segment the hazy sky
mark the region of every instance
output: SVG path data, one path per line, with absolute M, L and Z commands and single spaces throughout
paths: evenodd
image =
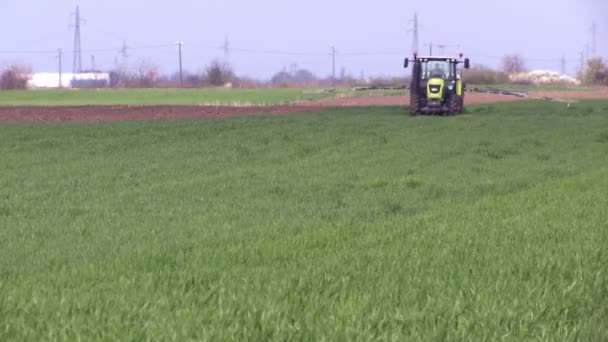
M 83 67 L 89 67 L 94 54 L 98 67 L 108 69 L 121 59 L 118 52 L 124 40 L 131 47 L 171 44 L 178 40 L 184 41 L 184 69 L 199 72 L 211 59 L 224 56 L 219 48 L 227 36 L 232 46 L 230 60 L 239 74 L 265 78 L 295 63 L 320 75 L 331 74 L 330 46 L 337 46 L 337 70 L 343 67 L 352 75 L 398 75 L 403 73 L 401 60 L 413 50 L 409 19 L 418 12 L 421 28 L 420 35 L 421 51 L 429 41 L 452 46 L 444 53 L 455 53 L 462 50 L 476 63 L 492 66 L 498 65 L 500 57 L 507 53 L 520 53 L 527 59 L 529 68 L 561 69 L 559 60 L 564 53 L 568 61 L 568 71 L 573 72 L 580 65 L 579 53 L 591 39 L 591 21 L 596 20 L 599 30 L 598 53 L 608 56 L 608 0 L 511 0 L 507 1 L 469 0 L 447 1 L 377 0 L 373 1 L 319 0 L 296 1 L 288 0 L 78 0 L 0 0 L 0 28 L 3 35 L 0 50 L 0 64 L 23 60 L 37 71 L 57 71 L 55 53 L 31 53 L 42 50 L 73 49 L 72 11 L 80 4 L 82 17 L 87 20 L 82 29 Z M 177 48 L 173 46 L 128 50 L 130 65 L 143 58 L 160 65 L 162 72 L 171 73 L 177 70 Z M 64 70 L 72 69 L 72 53 L 64 56 Z

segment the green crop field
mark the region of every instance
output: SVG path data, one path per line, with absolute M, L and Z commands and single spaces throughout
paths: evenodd
M 0 341 L 90 340 L 339 340 L 604 341 L 608 339 L 608 101 L 582 102 L 570 108 L 558 103 L 532 102 L 469 107 L 468 114 L 454 118 L 410 117 L 402 107 L 329 109 L 319 113 L 193 121 L 74 124 L 0 124 Z
M 23 91 L 8 91 L 0 92 L 0 106 L 60 106 L 95 105 L 274 105 L 294 103 L 299 101 L 316 100 L 336 96 L 332 93 L 325 93 L 320 89 L 273 88 L 271 89 L 262 88 L 258 89 L 129 89 L 77 90 L 45 90 Z
M 355 91 L 345 88 L 328 89 L 318 88 L 260 88 L 258 89 L 111 89 L 47 90 L 9 91 L 0 91 L 0 106 L 78 106 L 101 105 L 221 105 L 235 106 L 282 105 L 340 97 L 383 96 L 402 96 L 408 92 L 404 90 L 377 90 Z M 579 87 L 574 88 L 562 87 L 547 87 L 504 85 L 485 86 L 481 85 L 473 85 L 469 87 L 488 88 L 525 92 L 532 91 L 593 91 L 598 89 Z
M 41 90 L 19 91 L 0 91 L 0 106 L 74 106 L 97 105 L 228 105 L 280 105 L 338 97 L 366 96 L 371 95 L 403 95 L 406 91 L 395 91 L 375 90 L 354 92 L 344 88 L 331 89 L 311 88 L 262 88 L 258 89 L 125 89 L 81 90 Z

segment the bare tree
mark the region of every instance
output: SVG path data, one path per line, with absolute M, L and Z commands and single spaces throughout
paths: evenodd
M 0 75 L 0 89 L 9 90 L 26 89 L 28 82 L 31 78 L 32 73 L 31 68 L 23 65 L 14 64 L 9 66 L 2 71 Z
M 608 85 L 608 66 L 604 62 L 602 58 L 598 57 L 599 58 L 593 58 L 588 61 L 583 76 L 583 83 L 587 85 Z
M 463 74 L 466 81 L 470 84 L 483 84 L 487 85 L 492 84 L 500 84 L 509 83 L 509 78 L 507 73 L 501 71 L 497 71 L 485 66 L 481 65 L 474 65 L 471 69 L 463 70 Z
M 306 86 L 313 85 L 318 83 L 318 78 L 310 71 L 306 69 L 300 69 L 292 67 L 289 73 L 285 69 L 275 74 L 271 79 L 271 83 L 276 86 L 286 87 L 295 86 Z
M 524 59 L 521 55 L 515 54 L 507 55 L 502 58 L 501 66 L 501 70 L 508 74 L 514 74 L 526 72 L 527 70 Z
M 157 78 L 159 73 L 159 68 L 156 64 L 149 61 L 150 60 L 142 59 L 136 63 L 135 72 L 136 73 L 135 86 L 140 87 L 154 87 Z
M 204 72 L 204 78 L 207 83 L 213 86 L 223 86 L 236 80 L 236 76 L 231 66 L 226 63 L 222 63 L 218 60 L 214 60 L 207 66 Z

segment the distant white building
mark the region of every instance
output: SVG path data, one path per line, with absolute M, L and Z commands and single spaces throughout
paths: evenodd
M 60 75 L 57 73 L 33 73 L 27 87 L 35 89 L 40 88 L 104 88 L 109 87 L 110 83 L 110 73 L 64 73 Z

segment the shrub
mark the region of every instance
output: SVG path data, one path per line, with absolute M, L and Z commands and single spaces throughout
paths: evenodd
M 159 66 L 147 60 L 140 60 L 136 66 L 135 77 L 131 77 L 132 86 L 146 88 L 150 88 L 155 86 L 159 72 Z
M 31 78 L 31 70 L 29 67 L 18 65 L 11 65 L 2 71 L 0 75 L 0 89 L 4 90 L 8 90 L 27 89 L 28 82 Z
M 288 87 L 289 86 L 305 86 L 317 84 L 319 80 L 313 73 L 308 70 L 304 69 L 300 69 L 298 70 L 293 70 L 292 72 L 288 72 L 284 70 L 277 73 L 272 77 L 271 82 L 274 86 Z
M 464 70 L 463 73 L 465 81 L 470 84 L 483 84 L 487 85 L 496 84 L 502 84 L 510 82 L 508 76 L 506 73 L 493 70 L 489 68 L 482 66 L 477 66 L 468 70 Z
M 608 68 L 601 57 L 596 57 L 598 58 L 593 58 L 588 61 L 586 69 L 584 71 L 582 79 L 585 85 L 608 85 Z
M 537 70 L 526 73 L 514 74 L 509 76 L 509 78 L 513 84 L 527 85 L 546 86 L 579 86 L 580 82 L 574 78 L 566 75 L 562 75 L 556 72 L 547 70 Z
M 523 57 L 517 54 L 509 55 L 504 56 L 501 62 L 502 67 L 501 68 L 502 71 L 508 74 L 514 74 L 526 72 L 527 70 Z
M 207 83 L 213 86 L 224 86 L 236 80 L 235 74 L 231 66 L 226 63 L 222 63 L 218 60 L 213 60 L 206 68 L 204 72 L 204 78 Z

